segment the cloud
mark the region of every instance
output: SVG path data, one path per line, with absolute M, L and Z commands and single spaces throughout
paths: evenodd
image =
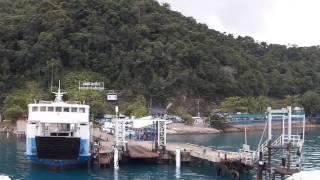
M 204 18 L 203 17 L 203 22 L 205 22 L 210 28 L 218 30 L 222 32 L 230 33 L 228 31 L 228 30 L 221 21 L 219 17 L 214 15 L 210 15 L 212 16 L 208 16 Z
M 260 31 L 263 27 L 263 21 L 265 12 L 271 7 L 273 0 L 269 1 L 253 0 L 187 0 L 159 0 L 159 2 L 166 2 L 170 4 L 173 10 L 181 11 L 185 16 L 192 16 L 200 22 L 208 24 L 209 27 L 223 32 L 224 31 L 235 34 L 248 35 L 252 34 L 254 32 Z
M 274 8 L 269 12 L 269 15 L 265 22 L 266 27 L 263 34 L 257 38 L 264 39 L 270 42 L 285 44 L 296 44 L 301 46 L 318 45 L 320 44 L 320 35 L 319 37 L 320 28 L 318 17 L 320 17 L 320 11 L 318 10 L 320 6 L 320 2 L 316 0 L 281 0 L 276 3 Z
M 264 28 L 264 21 L 265 15 L 272 6 L 272 1 L 250 0 L 226 0 L 222 1 L 219 1 L 222 5 L 219 6 L 223 8 L 216 9 L 211 13 L 216 13 L 220 20 L 227 29 L 236 34 L 249 35 L 258 32 L 262 31 Z
M 296 44 L 303 46 L 315 45 L 320 44 L 320 24 L 318 23 L 320 15 L 320 1 L 318 0 L 157 0 L 160 2 L 168 2 L 173 10 L 179 11 L 188 16 L 192 16 L 200 22 L 205 23 L 211 28 L 223 32 L 231 33 L 235 35 L 250 36 L 260 41 L 265 41 L 269 43 L 292 44 Z

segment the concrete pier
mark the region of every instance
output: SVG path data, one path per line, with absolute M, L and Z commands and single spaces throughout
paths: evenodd
M 166 142 L 161 146 L 157 145 L 157 141 L 152 141 L 128 140 L 124 141 L 125 147 L 114 148 L 115 143 L 113 139 L 113 136 L 100 131 L 99 129 L 94 129 L 92 134 L 95 141 L 99 141 L 99 154 L 100 160 L 99 164 L 106 163 L 108 167 L 112 167 L 112 162 L 115 169 L 119 169 L 119 164 L 123 163 L 131 159 L 140 159 L 151 160 L 160 163 L 166 163 L 175 162 L 177 170 L 180 170 L 182 163 L 188 163 L 201 162 L 202 165 L 205 162 L 209 162 L 209 164 L 215 164 L 221 174 L 232 176 L 234 179 L 238 179 L 239 175 L 242 171 L 251 169 L 252 167 L 245 163 L 244 159 L 239 152 L 234 152 L 219 150 L 213 148 L 186 143 L 174 143 Z M 108 157 L 106 161 L 101 160 L 103 156 Z

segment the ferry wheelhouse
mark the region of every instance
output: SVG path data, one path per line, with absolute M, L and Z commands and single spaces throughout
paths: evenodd
M 31 162 L 52 166 L 62 166 L 84 164 L 88 162 L 90 155 L 90 132 L 89 111 L 89 107 L 90 106 L 75 102 L 70 103 L 62 101 L 63 94 L 59 88 L 58 92 L 54 93 L 56 97 L 54 101 L 40 101 L 39 103 L 29 104 L 28 107 L 28 116 L 26 142 L 26 155 Z

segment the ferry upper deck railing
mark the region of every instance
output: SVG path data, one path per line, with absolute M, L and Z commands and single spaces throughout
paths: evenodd
M 40 99 L 39 104 L 52 104 L 54 102 L 52 101 L 47 101 L 41 100 Z

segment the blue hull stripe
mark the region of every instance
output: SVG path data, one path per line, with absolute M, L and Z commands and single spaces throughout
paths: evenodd
M 35 155 L 27 155 L 28 159 L 32 162 L 36 164 L 39 164 L 51 166 L 66 166 L 75 165 L 86 164 L 88 162 L 89 158 L 89 156 L 80 156 L 78 159 L 74 160 L 54 160 L 38 159 L 39 158 Z

